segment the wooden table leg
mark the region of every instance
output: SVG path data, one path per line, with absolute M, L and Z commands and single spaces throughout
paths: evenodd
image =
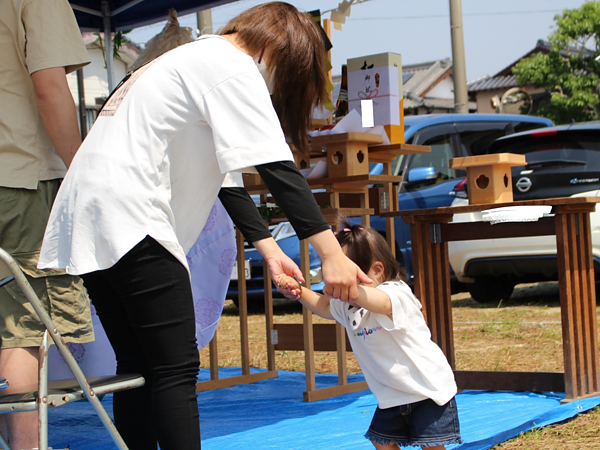
M 446 356 L 451 367 L 455 370 L 455 363 L 451 301 L 451 292 L 447 241 L 442 243 L 438 224 L 416 222 L 411 224 L 411 232 L 414 284 L 414 293 L 423 305 L 423 312 L 432 334 L 432 340 L 438 344 Z
M 555 218 L 560 294 L 565 376 L 566 401 L 599 393 L 599 367 L 594 270 L 591 249 L 591 235 L 589 213 L 576 212 L 572 213 L 556 214 Z
M 312 312 L 303 306 L 303 332 L 304 336 L 305 364 L 306 390 L 304 393 L 304 401 L 308 401 L 308 394 L 316 389 L 314 354 L 314 333 L 312 319 Z M 307 240 L 300 240 L 301 267 L 306 283 L 307 288 L 310 289 L 310 271 L 309 248 Z

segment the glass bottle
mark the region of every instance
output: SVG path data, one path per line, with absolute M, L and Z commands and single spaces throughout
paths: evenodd
M 340 89 L 336 105 L 336 109 L 334 115 L 334 122 L 337 123 L 349 112 L 348 107 L 348 86 L 347 67 L 344 63 L 342 66 L 342 77 Z

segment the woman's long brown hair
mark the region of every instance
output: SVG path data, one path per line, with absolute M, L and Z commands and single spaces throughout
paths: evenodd
M 274 90 L 272 96 L 272 101 L 285 134 L 300 151 L 308 152 L 308 139 L 307 132 L 313 108 L 324 104 L 326 96 L 326 53 L 319 29 L 308 14 L 300 12 L 292 5 L 282 2 L 273 2 L 256 6 L 242 13 L 230 21 L 220 33 L 224 35 L 236 33 L 250 53 L 259 55 L 266 46 L 271 46 L 272 52 L 268 62 L 269 71 L 274 68 Z

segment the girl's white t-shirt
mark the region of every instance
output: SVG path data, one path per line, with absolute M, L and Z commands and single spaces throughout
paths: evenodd
M 378 401 L 379 407 L 383 409 L 416 402 L 430 398 L 438 404 L 443 405 L 453 398 L 457 391 L 453 372 L 443 352 L 431 339 L 431 335 L 421 311 L 421 304 L 404 282 L 385 282 L 376 287 L 389 295 L 392 305 L 392 315 L 377 314 L 360 307 L 356 307 L 337 299 L 330 299 L 330 311 L 333 317 L 345 327 L 354 353 L 364 374 L 366 382 Z
M 106 105 L 75 157 L 58 193 L 48 222 L 38 268 L 65 268 L 68 273 L 77 275 L 111 267 L 148 234 L 158 241 L 187 267 L 186 254 L 200 233 L 228 172 L 254 172 L 254 166 L 277 161 L 292 161 L 293 157 L 271 102 L 266 84 L 252 58 L 220 36 L 208 36 L 170 51 L 133 74 L 135 81 L 124 85 Z

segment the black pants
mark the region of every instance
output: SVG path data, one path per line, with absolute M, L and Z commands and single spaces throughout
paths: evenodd
M 199 368 L 199 355 L 196 342 L 194 309 L 188 272 L 176 258 L 152 238 L 146 237 L 109 269 L 94 272 L 81 276 L 116 355 L 118 373 L 139 373 L 145 377 L 145 387 L 114 393 L 114 414 L 116 427 L 131 450 L 155 450 L 158 442 L 162 450 L 185 450 L 200 449 L 200 427 L 195 385 Z

